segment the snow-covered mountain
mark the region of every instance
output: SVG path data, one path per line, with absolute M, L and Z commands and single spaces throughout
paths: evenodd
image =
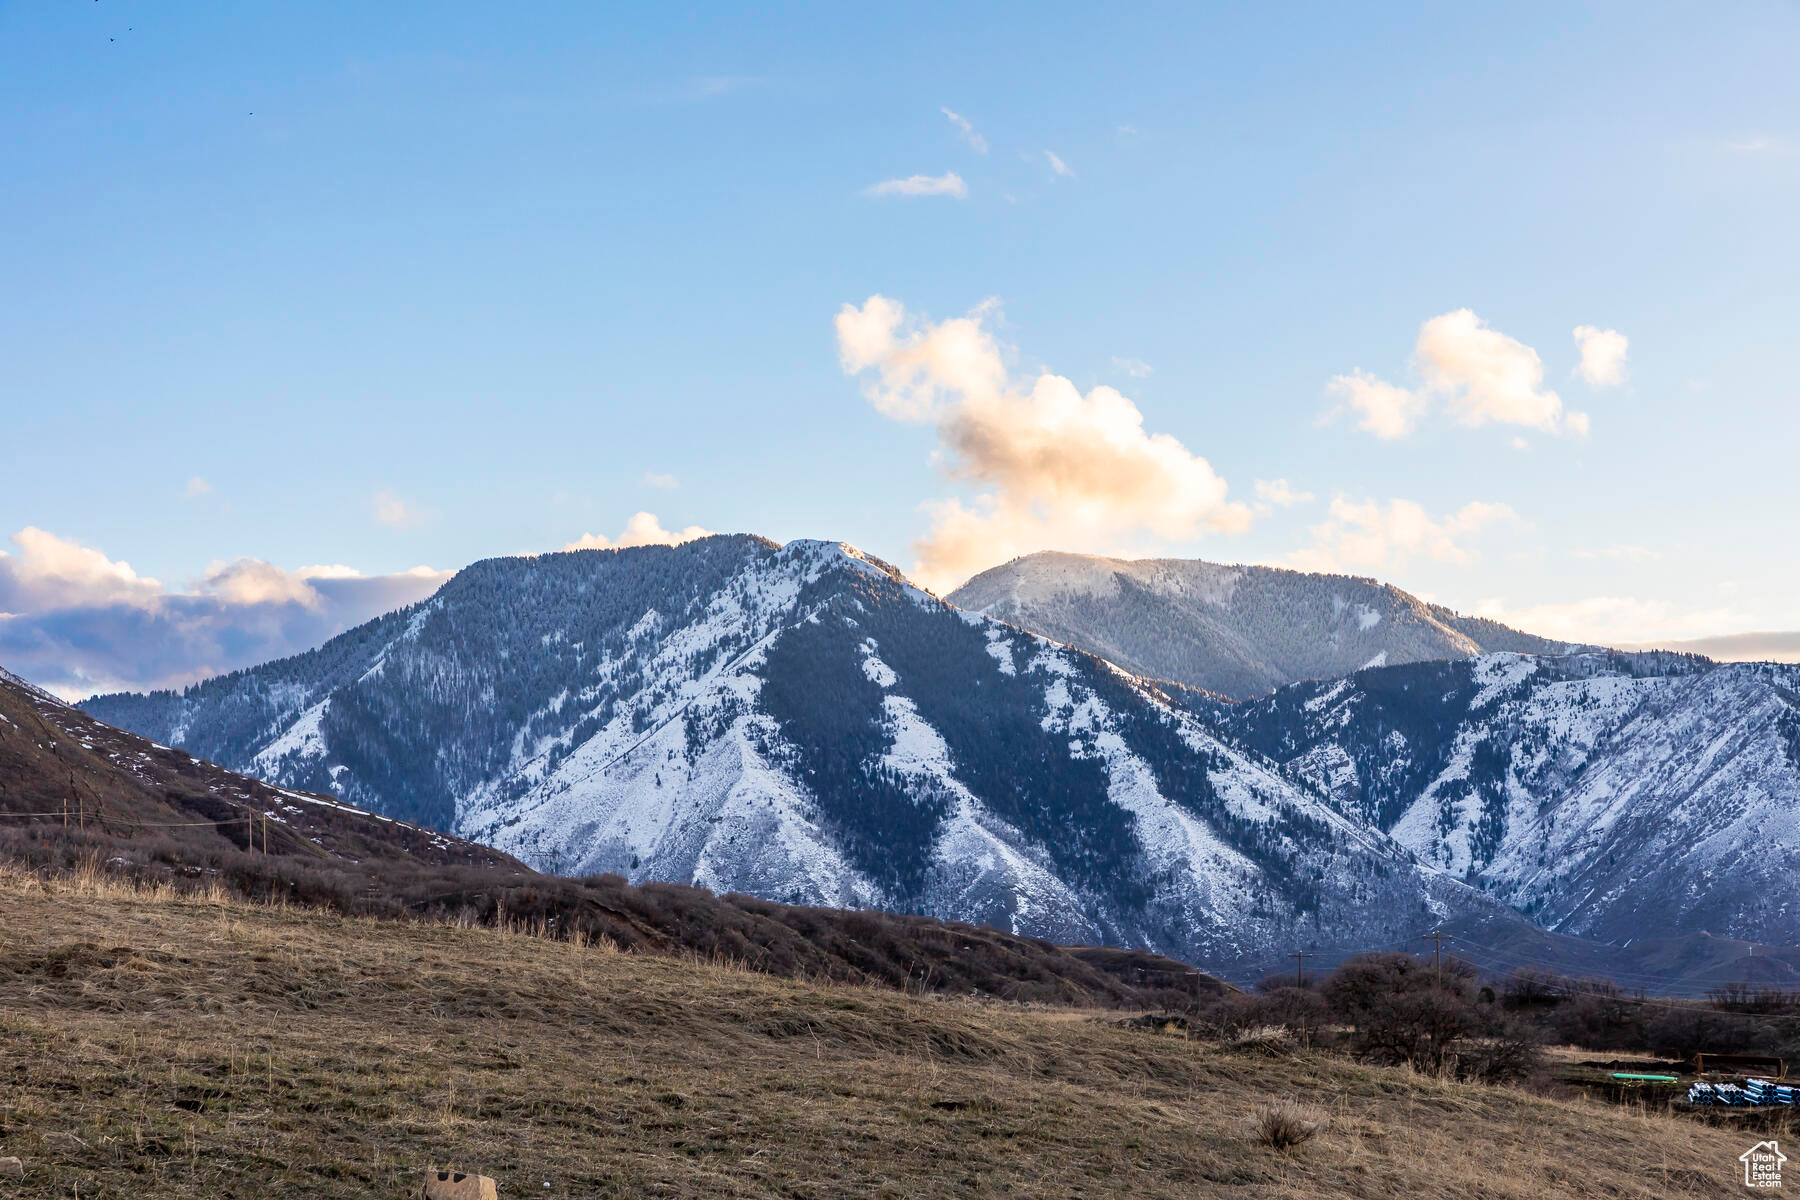
M 1127 560 L 1047 551 L 1023 557 L 980 574 L 949 595 L 950 602 L 1097 654 L 1139 675 L 1178 682 L 1240 700 L 1261 696 L 1291 682 L 1340 676 L 1367 666 L 1466 657 L 1490 651 L 1556 653 L 1571 647 L 1514 630 L 1493 621 L 1458 614 L 1371 579 L 1177 559 Z
M 559 872 L 612 871 L 806 903 L 897 908 L 974 921 L 1061 941 L 1128 943 L 1211 964 L 1265 962 L 1295 944 L 1373 946 L 1411 938 L 1437 920 L 1508 919 L 1500 905 L 1416 860 L 1387 835 L 1224 739 L 1157 688 L 1092 657 L 929 597 L 887 566 L 842 544 L 718 536 L 683 545 L 492 560 L 466 568 L 429 600 L 350 631 L 315 651 L 171 693 L 98 697 L 84 706 L 99 718 L 245 771 L 451 830 Z
M 1337 681 L 1294 685 L 1231 713 L 1226 724 L 1243 742 L 1284 763 L 1289 775 L 1332 797 L 1340 811 L 1390 833 L 1417 854 L 1530 914 L 1550 928 L 1613 941 L 1701 931 L 1790 946 L 1800 941 L 1800 665 L 1714 663 L 1691 655 L 1583 652 L 1549 658 L 1499 653 L 1474 659 L 1367 670 Z

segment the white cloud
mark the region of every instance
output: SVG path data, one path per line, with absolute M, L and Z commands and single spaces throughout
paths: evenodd
M 1326 520 L 1309 528 L 1314 544 L 1288 556 L 1284 564 L 1298 569 L 1327 572 L 1365 571 L 1374 575 L 1397 569 L 1417 558 L 1460 565 L 1472 561 L 1474 553 L 1467 544 L 1471 538 L 1494 525 L 1516 521 L 1516 515 L 1508 505 L 1472 501 L 1455 512 L 1434 520 L 1419 503 L 1403 499 L 1352 501 L 1341 495 L 1332 498 Z
M 1579 549 L 1571 552 L 1571 557 L 1580 560 L 1597 560 L 1631 562 L 1648 562 L 1660 560 L 1661 555 L 1658 551 L 1641 546 L 1625 544 L 1615 544 L 1596 549 Z
M 72 698 L 108 689 L 180 686 L 214 674 L 303 651 L 354 625 L 427 596 L 453 574 L 420 567 L 395 575 L 367 577 L 342 564 L 310 566 L 291 572 L 255 558 L 215 562 L 186 590 L 173 590 L 95 549 L 29 526 L 11 537 L 16 553 L 0 552 L 0 627 L 0 665 Z
M 294 604 L 313 609 L 321 607 L 322 597 L 300 573 L 291 573 L 262 560 L 245 558 L 229 562 L 215 562 L 208 566 L 200 590 L 216 596 L 231 605 Z M 321 575 L 320 578 L 343 577 Z
M 616 540 L 586 532 L 579 538 L 560 547 L 564 551 L 597 549 L 606 550 L 651 545 L 678 545 L 711 535 L 711 531 L 696 525 L 690 525 L 677 532 L 672 532 L 662 527 L 658 518 L 652 513 L 641 511 L 629 518 L 624 529 Z
M 1145 378 L 1154 374 L 1154 368 L 1144 360 L 1114 356 L 1110 359 L 1114 368 L 1133 378 Z
M 1718 661 L 1739 661 L 1800 663 L 1800 632 L 1771 631 L 1701 637 L 1690 639 L 1652 639 L 1644 643 L 1618 643 L 1622 649 L 1671 649 L 1701 654 Z
M 960 199 L 967 198 L 968 190 L 962 178 L 956 172 L 952 171 L 936 177 L 918 174 L 907 177 L 887 180 L 865 189 L 864 194 L 877 197 L 892 196 L 949 196 Z
M 674 490 L 680 485 L 677 477 L 672 474 L 645 472 L 643 476 L 643 482 L 649 486 L 661 490 Z
M 384 490 L 375 494 L 372 503 L 375 519 L 382 524 L 398 530 L 405 530 L 417 527 L 426 521 L 427 513 L 390 490 Z
M 1390 384 L 1359 369 L 1348 375 L 1336 376 L 1328 382 L 1326 391 L 1340 400 L 1340 408 L 1347 407 L 1357 414 L 1357 427 L 1382 439 L 1391 440 L 1405 437 L 1414 430 L 1427 409 L 1428 401 L 1424 394 Z
M 1575 371 L 1592 387 L 1599 388 L 1619 386 L 1625 379 L 1629 340 L 1626 335 L 1610 329 L 1603 330 L 1589 325 L 1575 327 L 1573 335 L 1580 352 L 1580 361 Z
M 1542 360 L 1534 349 L 1486 325 L 1476 314 L 1464 307 L 1423 322 L 1414 347 L 1414 363 L 1424 386 L 1415 390 L 1391 384 L 1361 370 L 1332 378 L 1326 389 L 1359 414 L 1358 427 L 1386 439 L 1402 438 L 1412 432 L 1433 401 L 1438 402 L 1460 423 L 1474 428 L 1491 423 L 1516 425 L 1548 433 L 1587 436 L 1590 418 L 1582 412 L 1565 412 L 1561 397 L 1544 386 Z
M 1074 177 L 1075 173 L 1058 154 L 1046 148 L 1044 154 L 1055 175 L 1061 177 Z
M 183 491 L 183 497 L 192 498 L 210 493 L 213 489 L 211 484 L 201 476 L 193 476 L 187 482 Z
M 1254 496 L 1264 504 L 1283 508 L 1311 502 L 1315 499 L 1313 492 L 1296 492 L 1285 478 L 1269 480 L 1255 480 L 1254 485 Z
M 10 538 L 18 549 L 15 555 L 0 550 L 0 612 L 27 613 L 68 606 L 123 604 L 142 606 L 152 604 L 165 590 L 157 579 L 139 576 L 127 562 L 109 560 L 102 552 L 29 525 Z
M 1519 425 L 1548 432 L 1586 432 L 1586 415 L 1572 414 L 1565 420 L 1560 396 L 1544 387 L 1542 361 L 1534 349 L 1487 326 L 1466 307 L 1431 319 L 1422 326 L 1414 351 L 1427 386 L 1445 397 L 1450 413 L 1465 425 L 1478 426 L 1491 422 Z
M 948 476 L 979 489 L 971 502 L 946 498 L 923 505 L 934 521 L 930 532 L 916 543 L 915 577 L 941 591 L 994 562 L 1037 549 L 1115 549 L 1120 538 L 1141 533 L 1165 541 L 1189 539 L 1206 531 L 1239 532 L 1253 519 L 1249 506 L 1226 500 L 1227 485 L 1206 462 L 1169 434 L 1146 432 L 1142 414 L 1128 398 L 1106 385 L 1083 394 L 1066 378 L 1045 372 L 1017 384 L 1008 377 L 1004 350 L 982 324 L 992 302 L 963 317 L 936 322 L 909 320 L 901 303 L 876 295 L 859 307 L 845 304 L 835 320 L 841 362 L 847 374 L 867 375 L 863 393 L 880 412 L 897 420 L 934 423 L 940 445 L 934 459 Z
M 964 141 L 979 154 L 985 155 L 990 150 L 986 138 L 976 130 L 968 119 L 946 107 L 942 107 L 940 111 L 957 127 Z
M 1744 627 L 1747 615 L 1725 608 L 1701 611 L 1679 611 L 1668 603 L 1623 596 L 1597 596 L 1569 602 L 1514 606 L 1499 598 L 1486 600 L 1476 606 L 1475 615 L 1494 619 L 1530 633 L 1561 640 L 1608 645 L 1628 645 L 1702 637 L 1723 628 Z

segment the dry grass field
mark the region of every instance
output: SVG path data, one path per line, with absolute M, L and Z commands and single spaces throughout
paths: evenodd
M 1119 1015 L 908 995 L 872 986 L 814 985 L 731 968 L 541 939 L 516 931 L 387 922 L 131 889 L 96 878 L 56 882 L 0 871 L 0 1154 L 24 1159 L 24 1180 L 0 1180 L 0 1193 L 36 1197 L 402 1197 L 427 1164 L 497 1175 L 504 1196 L 817 1197 L 1021 1196 L 1480 1197 L 1733 1195 L 1741 1137 L 1695 1122 L 1356 1065 L 1324 1054 L 1239 1051 L 1121 1024 Z

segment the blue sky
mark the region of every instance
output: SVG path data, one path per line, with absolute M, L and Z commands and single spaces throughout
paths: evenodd
M 204 598 L 222 613 L 279 600 L 334 613 L 302 567 L 347 567 L 373 579 L 619 534 L 640 510 L 668 527 L 843 538 L 946 584 L 982 550 L 934 558 L 947 500 L 978 516 L 996 560 L 1035 546 L 1340 568 L 1561 635 L 1639 641 L 1800 627 L 1793 332 L 1799 312 L 1800 14 L 1792 5 L 1249 7 L 791 6 L 778 13 L 575 5 L 159 4 L 104 1 L 0 5 L 0 198 L 11 235 L 0 261 L 1 605 L 16 627 L 0 651 L 43 672 L 56 613 Z M 1087 427 L 1040 423 L 1026 400 L 1040 371 L 1128 396 L 1147 434 L 1171 437 L 1228 490 L 1167 520 L 1144 495 L 1059 494 L 970 450 L 969 430 L 1065 446 Z M 936 375 L 932 405 L 901 420 L 880 398 L 882 360 L 847 366 L 837 316 L 879 294 L 905 307 L 890 349 L 903 354 L 972 312 L 1008 374 L 1006 403 L 986 404 Z M 1360 371 L 1396 390 L 1411 417 L 1379 437 L 1331 380 Z M 1578 375 L 1578 326 L 1624 335 L 1629 349 L 1596 384 Z M 198 655 L 187 674 L 279 647 L 286 634 Z M 1466 308 L 1465 339 L 1438 355 L 1421 328 Z M 85 674 L 95 684 L 177 679 L 110 660 Z M 944 195 L 879 194 L 879 184 L 916 176 Z M 1562 416 L 1512 419 L 1553 391 Z M 1542 364 L 1538 384 L 1511 375 L 1522 351 Z M 372 583 L 355 615 L 400 593 Z

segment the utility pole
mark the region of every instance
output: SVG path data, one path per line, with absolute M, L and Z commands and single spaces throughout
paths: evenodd
M 1303 962 L 1304 958 L 1316 956 L 1313 952 L 1294 952 L 1288 956 L 1296 959 L 1296 986 L 1304 989 Z
M 1421 940 L 1432 940 L 1434 944 L 1434 969 L 1441 970 L 1441 957 L 1442 943 L 1447 940 L 1454 940 L 1439 930 L 1435 930 L 1423 936 Z

